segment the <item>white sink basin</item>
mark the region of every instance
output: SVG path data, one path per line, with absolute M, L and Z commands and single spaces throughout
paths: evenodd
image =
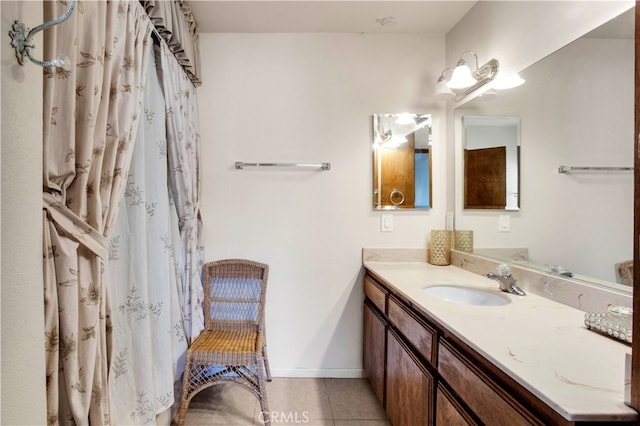
M 509 304 L 511 302 L 507 298 L 490 292 L 478 289 L 453 285 L 437 285 L 423 288 L 424 292 L 439 299 L 455 303 L 483 306 L 497 306 Z

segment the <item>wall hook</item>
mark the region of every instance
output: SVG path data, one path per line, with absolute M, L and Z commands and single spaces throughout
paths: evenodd
M 32 43 L 32 39 L 35 34 L 47 28 L 60 24 L 70 17 L 74 9 L 77 0 L 70 0 L 69 6 L 63 15 L 52 20 L 39 25 L 29 30 L 23 22 L 17 20 L 13 22 L 12 29 L 8 32 L 11 39 L 11 45 L 15 50 L 16 57 L 19 64 L 24 66 L 25 57 L 35 64 L 44 67 L 54 67 L 61 68 L 68 71 L 72 68 L 69 59 L 63 55 L 59 55 L 54 59 L 47 61 L 41 61 L 36 59 L 31 56 L 31 49 L 35 47 Z

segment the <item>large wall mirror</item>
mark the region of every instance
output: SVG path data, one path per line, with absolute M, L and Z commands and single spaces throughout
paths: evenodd
M 463 146 L 464 188 L 463 197 L 465 209 L 490 209 L 519 210 L 519 168 L 520 146 L 520 117 L 496 116 L 462 116 Z
M 479 96 L 455 109 L 456 229 L 473 229 L 477 247 L 492 249 L 493 255 L 503 248 L 525 248 L 529 255 L 506 259 L 512 262 L 518 259 L 527 265 L 549 272 L 567 270 L 580 279 L 631 292 L 631 288 L 623 283 L 617 265 L 633 259 L 633 219 L 634 181 L 633 172 L 625 169 L 633 166 L 634 112 L 634 13 L 632 9 L 520 72 L 526 83 L 521 87 Z M 463 120 L 471 116 L 520 117 L 520 158 L 519 211 L 466 210 L 464 200 L 464 173 Z M 510 228 L 500 229 L 500 216 L 509 215 Z M 558 171 L 561 166 L 592 168 L 562 173 Z
M 432 208 L 431 195 L 431 157 L 431 114 L 397 113 L 399 114 L 374 114 L 372 118 L 373 128 L 373 185 L 373 209 L 428 209 Z

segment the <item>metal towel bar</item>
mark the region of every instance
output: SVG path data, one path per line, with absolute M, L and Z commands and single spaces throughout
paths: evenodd
M 253 163 L 239 162 L 235 162 L 235 169 L 243 169 L 246 167 L 296 167 L 319 168 L 322 170 L 330 170 L 332 165 L 328 162 L 316 163 Z
M 635 167 L 586 167 L 564 166 L 558 166 L 558 173 L 570 173 L 573 171 L 633 171 Z

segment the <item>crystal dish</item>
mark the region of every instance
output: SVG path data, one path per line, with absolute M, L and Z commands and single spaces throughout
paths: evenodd
M 600 332 L 627 343 L 632 343 L 632 309 L 624 306 L 610 306 L 607 312 L 593 313 L 586 313 L 584 322 L 587 328 L 593 331 Z

